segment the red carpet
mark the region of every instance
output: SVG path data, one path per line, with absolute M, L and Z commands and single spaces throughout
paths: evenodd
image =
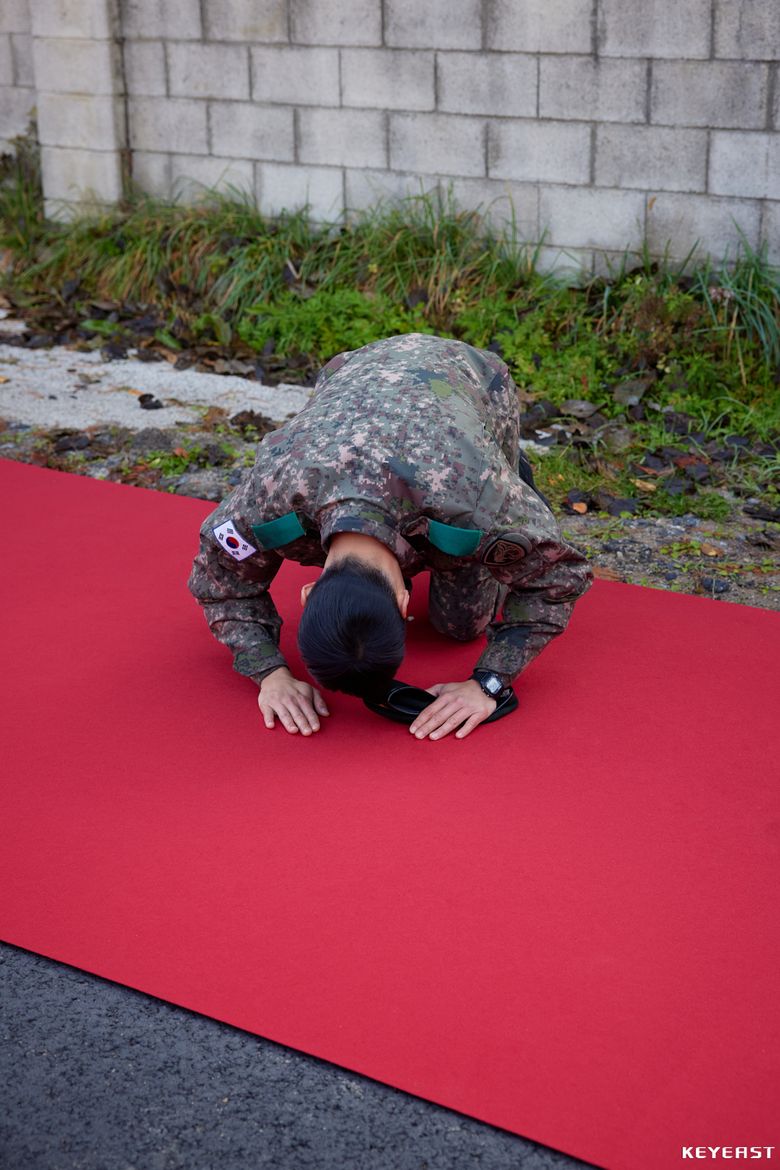
M 764 611 L 601 581 L 578 603 L 569 631 L 543 653 L 522 679 L 518 713 L 461 741 L 416 742 L 404 727 L 380 720 L 349 698 L 334 697 L 324 731 L 307 740 L 262 728 L 253 684 L 237 676 L 184 585 L 209 504 L 1 462 L 6 531 L 2 581 L 5 649 L 0 938 L 243 1028 L 608 1168 L 658 1170 L 681 1165 L 683 1146 L 778 1145 L 779 796 L 777 679 L 780 620 Z M 418 577 L 404 678 L 423 685 L 465 676 L 477 654 L 437 636 L 424 621 L 424 583 Z M 291 658 L 299 586 L 312 572 L 287 564 L 274 586 Z

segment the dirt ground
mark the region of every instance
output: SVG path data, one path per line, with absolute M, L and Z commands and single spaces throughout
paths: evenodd
M 597 513 L 567 514 L 556 500 L 552 501 L 565 538 L 588 555 L 598 577 L 709 597 L 716 600 L 780 611 L 780 524 L 750 518 L 741 511 L 741 501 L 733 500 L 733 518 L 726 521 L 703 520 L 691 514 L 673 518 L 618 518 Z M 212 412 L 207 426 L 189 423 L 174 427 L 147 427 L 137 430 L 99 424 L 79 430 L 41 428 L 0 419 L 0 456 L 97 478 L 218 501 L 238 484 L 245 468 L 252 464 L 257 442 L 273 424 L 257 415 L 243 421 L 255 429 L 238 429 L 223 412 Z

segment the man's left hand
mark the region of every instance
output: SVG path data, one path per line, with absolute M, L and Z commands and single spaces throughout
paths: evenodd
M 426 688 L 437 700 L 424 709 L 410 726 L 410 732 L 420 739 L 427 737 L 435 741 L 455 730 L 457 739 L 468 735 L 496 709 L 496 700 L 486 695 L 474 679 L 456 683 L 436 684 Z

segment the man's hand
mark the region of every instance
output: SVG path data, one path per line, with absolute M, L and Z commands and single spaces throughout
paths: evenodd
M 410 732 L 420 739 L 427 737 L 433 740 L 439 739 L 457 728 L 456 738 L 463 738 L 468 735 L 496 709 L 496 701 L 485 694 L 474 679 L 458 683 L 436 684 L 427 688 L 429 692 L 437 696 L 436 701 L 424 709 L 410 726 Z
M 319 716 L 328 716 L 329 712 L 324 700 L 317 690 L 308 683 L 295 679 L 286 667 L 280 667 L 264 678 L 261 683 L 258 704 L 264 718 L 265 726 L 270 729 L 274 728 L 276 715 L 289 733 L 301 732 L 305 737 L 320 729 Z

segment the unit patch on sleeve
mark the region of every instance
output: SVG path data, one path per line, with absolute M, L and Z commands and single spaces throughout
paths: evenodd
M 502 537 L 496 538 L 486 548 L 482 557 L 483 563 L 489 566 L 503 566 L 522 560 L 533 546 L 528 538 L 518 533 L 507 533 Z
M 212 530 L 215 537 L 227 553 L 238 562 L 257 552 L 256 548 L 242 537 L 232 521 L 226 521 Z

